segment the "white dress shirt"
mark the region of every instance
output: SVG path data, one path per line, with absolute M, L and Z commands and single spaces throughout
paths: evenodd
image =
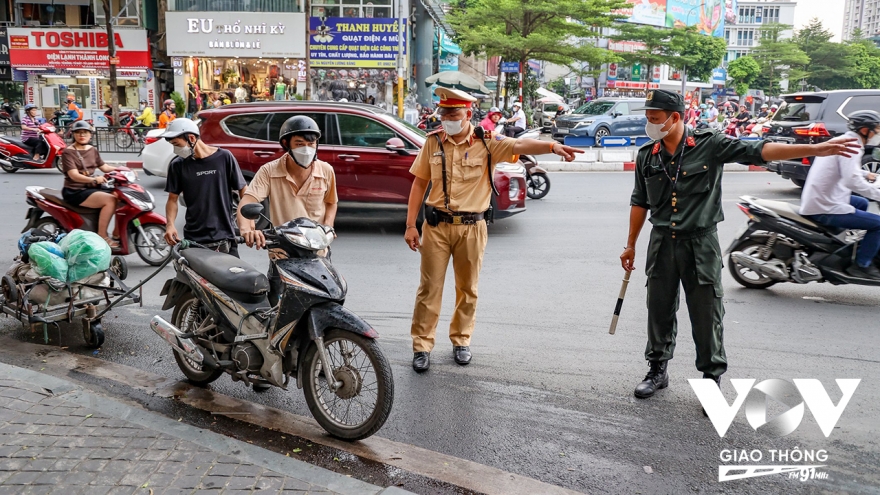
M 853 192 L 872 200 L 880 201 L 880 189 L 866 180 L 868 172 L 861 168 L 861 160 L 864 153 L 864 148 L 860 148 L 858 152 L 849 157 L 839 156 L 816 157 L 811 167 L 802 193 L 800 211 L 801 215 L 837 214 L 851 214 L 856 210 L 850 203 L 850 198 Z M 850 131 L 843 135 L 847 137 L 860 138 L 855 132 Z

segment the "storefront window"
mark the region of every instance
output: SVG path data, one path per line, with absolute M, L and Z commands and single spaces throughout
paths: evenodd
M 224 11 L 267 12 L 303 12 L 300 0 L 168 0 L 168 10 L 173 11 L 215 11 L 220 12 Z

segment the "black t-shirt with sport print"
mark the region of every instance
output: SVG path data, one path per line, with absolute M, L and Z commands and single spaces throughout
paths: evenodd
M 240 191 L 246 184 L 238 164 L 233 155 L 227 150 L 219 149 L 209 156 L 201 159 L 192 157 L 185 160 L 177 157 L 170 164 L 165 191 L 172 194 L 183 194 L 186 207 L 184 238 L 201 243 L 216 242 L 234 238 L 234 227 L 231 215 L 232 191 Z

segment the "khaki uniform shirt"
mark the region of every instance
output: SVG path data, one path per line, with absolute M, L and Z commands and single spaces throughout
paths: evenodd
M 288 160 L 293 160 L 285 153 L 281 158 L 265 164 L 260 168 L 247 188 L 245 193 L 262 202 L 266 197 L 270 197 L 270 219 L 274 225 L 279 226 L 291 220 L 305 216 L 318 223 L 323 223 L 327 204 L 334 204 L 338 202 L 336 187 L 335 173 L 331 165 L 316 159 L 310 168 L 311 172 L 304 184 L 296 184 L 286 169 Z
M 501 162 L 516 162 L 518 158 L 514 156 L 513 149 L 517 140 L 487 131 L 485 138 L 486 146 L 473 133 L 473 125 L 470 133 L 461 143 L 456 143 L 441 130 L 429 134 L 423 147 L 411 167 L 410 172 L 417 177 L 431 182 L 431 188 L 426 204 L 446 212 L 442 174 L 442 163 L 439 146 L 435 135 L 439 135 L 443 142 L 446 158 L 447 189 L 449 197 L 449 212 L 470 213 L 480 213 L 489 209 L 492 191 L 488 177 L 494 177 L 494 166 Z M 493 175 L 489 176 L 486 145 L 491 150 Z
M 764 141 L 746 142 L 730 138 L 714 129 L 688 131 L 682 157 L 678 151 L 672 156 L 659 141 L 647 143 L 637 153 L 634 190 L 631 196 L 631 205 L 651 210 L 650 221 L 656 227 L 668 228 L 675 232 L 688 232 L 713 227 L 724 218 L 721 201 L 721 182 L 724 163 L 736 162 L 746 164 L 765 165 L 762 155 Z M 680 165 L 680 173 L 676 177 Z

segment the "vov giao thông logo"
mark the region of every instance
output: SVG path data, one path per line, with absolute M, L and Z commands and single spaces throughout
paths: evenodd
M 795 431 L 803 420 L 805 409 L 809 410 L 825 437 L 829 437 L 862 379 L 835 379 L 842 395 L 836 406 L 818 379 L 792 379 L 793 383 L 780 379 L 768 379 L 755 384 L 756 379 L 730 379 L 731 384 L 738 393 L 732 404 L 728 403 L 716 383 L 709 379 L 689 379 L 691 386 L 720 437 L 724 437 L 740 409 L 744 407 L 746 420 L 755 431 L 773 437 L 783 437 Z M 773 464 L 719 465 L 719 482 L 775 474 L 788 473 L 790 477 L 805 481 L 809 479 L 824 479 L 828 474 L 816 470 L 826 466 L 827 454 L 826 450 L 768 450 L 769 455 L 765 456 L 763 451 L 722 451 L 721 462 L 807 462 L 803 464 Z M 767 406 L 770 399 L 789 407 L 786 411 L 768 420 L 767 415 Z

